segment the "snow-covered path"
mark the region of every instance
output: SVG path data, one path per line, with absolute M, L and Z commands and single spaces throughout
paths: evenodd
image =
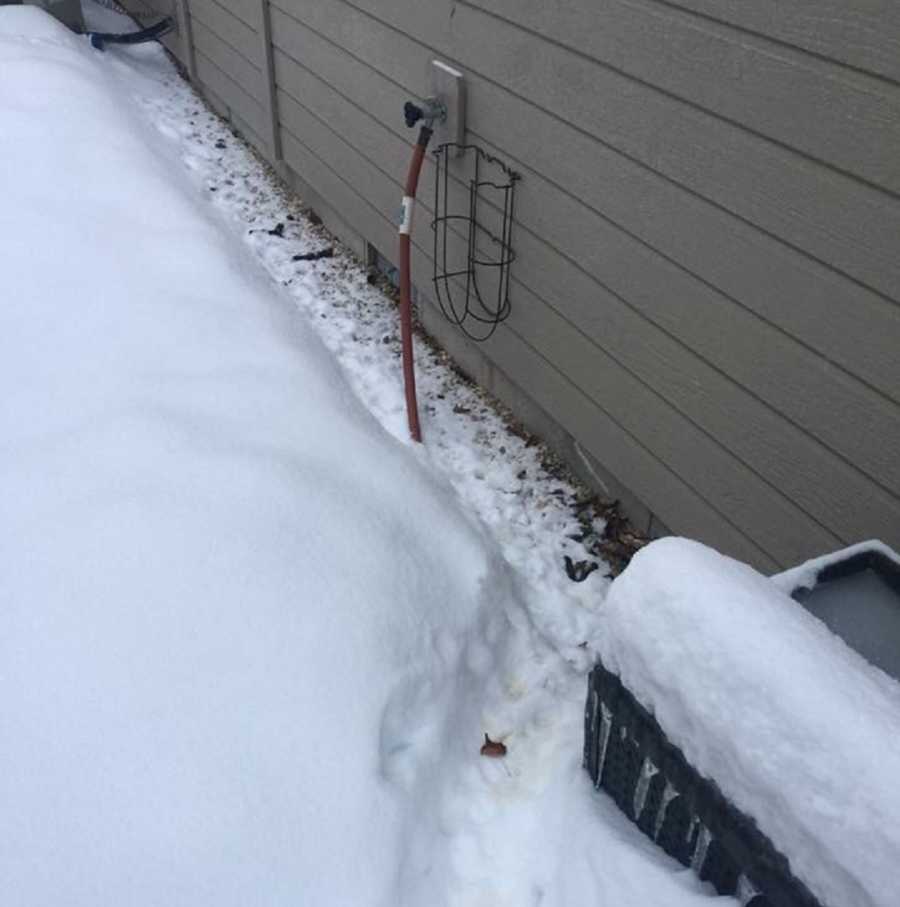
M 0 370 L 5 394 L 0 416 L 0 672 L 0 891 L 9 906 L 149 905 L 439 905 L 702 905 L 710 898 L 689 873 L 655 852 L 603 797 L 593 796 L 579 765 L 584 674 L 593 655 L 584 649 L 606 586 L 601 575 L 574 587 L 559 566 L 574 529 L 569 489 L 539 469 L 538 457 L 426 350 L 419 351 L 429 445 L 418 451 L 405 444 L 391 308 L 346 255 L 313 265 L 292 260 L 324 240 L 270 184 L 259 164 L 182 82 L 157 46 L 98 53 L 34 8 L 2 7 L 0 11 L 0 277 Z M 478 755 L 485 731 L 510 748 L 502 761 Z

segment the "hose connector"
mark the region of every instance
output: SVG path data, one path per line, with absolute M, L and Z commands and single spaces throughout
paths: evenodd
M 411 128 L 424 119 L 426 126 L 431 127 L 434 122 L 444 122 L 447 117 L 447 111 L 445 105 L 437 98 L 426 98 L 420 105 L 408 100 L 404 106 L 404 116 L 407 128 Z

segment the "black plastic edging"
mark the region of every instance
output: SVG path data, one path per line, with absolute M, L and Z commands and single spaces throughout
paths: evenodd
M 702 777 L 668 739 L 654 717 L 639 704 L 617 676 L 598 663 L 590 674 L 585 717 L 584 765 L 598 789 L 603 788 L 631 820 L 664 851 L 711 883 L 719 894 L 736 896 L 743 907 L 824 907 L 791 872 L 787 858 L 779 852 L 753 821 L 725 798 L 714 781 Z

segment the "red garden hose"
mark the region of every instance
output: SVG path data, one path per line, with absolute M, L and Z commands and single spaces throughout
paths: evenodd
M 411 291 L 411 275 L 410 271 L 412 214 L 420 175 L 427 146 L 432 136 L 432 129 L 424 124 L 420 130 L 407 176 L 403 200 L 402 218 L 399 228 L 400 313 L 402 363 L 409 432 L 413 441 L 421 443 L 422 439 L 417 405 L 412 336 Z

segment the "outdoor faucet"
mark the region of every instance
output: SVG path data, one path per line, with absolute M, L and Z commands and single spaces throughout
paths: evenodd
M 407 127 L 411 128 L 422 119 L 430 127 L 435 121 L 442 122 L 447 119 L 447 108 L 439 98 L 427 98 L 419 105 L 411 101 L 406 102 L 404 106 L 404 114 Z

